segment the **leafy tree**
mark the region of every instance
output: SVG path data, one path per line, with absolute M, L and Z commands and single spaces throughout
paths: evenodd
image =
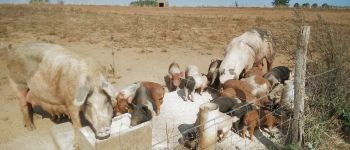
M 272 3 L 272 4 L 274 7 L 289 6 L 289 1 L 291 0 L 274 0 Z
M 156 0 L 136 0 L 138 1 L 134 1 L 130 3 L 130 5 L 135 6 L 157 6 L 157 4 Z
M 301 6 L 303 6 L 303 8 L 310 8 L 310 3 L 305 3 Z
M 32 4 L 38 4 L 49 3 L 49 0 L 30 0 L 29 3 Z
M 299 8 L 300 6 L 300 4 L 299 3 L 295 3 L 293 7 L 295 8 Z
M 323 3 L 321 7 L 324 8 L 329 8 L 330 7 L 327 3 Z
M 318 6 L 318 4 L 317 3 L 313 3 L 312 6 L 312 8 L 317 8 Z

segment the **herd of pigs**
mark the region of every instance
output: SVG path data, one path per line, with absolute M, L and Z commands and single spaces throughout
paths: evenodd
M 23 114 L 24 126 L 30 130 L 35 129 L 33 121 L 33 107 L 39 106 L 51 115 L 54 120 L 67 115 L 73 123 L 75 134 L 82 125 L 80 116 L 81 112 L 99 140 L 110 137 L 112 117 L 126 113 L 131 113 L 131 127 L 150 120 L 154 117 L 159 115 L 166 87 L 158 83 L 145 81 L 133 83 L 118 91 L 107 79 L 105 71 L 94 59 L 76 54 L 59 45 L 44 43 L 26 43 L 13 48 L 9 45 L 7 53 L 7 64 L 9 81 L 19 100 L 20 108 Z M 181 96 L 184 101 L 195 101 L 194 92 L 201 94 L 205 90 L 216 95 L 210 102 L 219 105 L 219 112 L 226 113 L 235 119 L 230 128 L 235 132 L 244 131 L 240 133 L 244 138 L 247 129 L 252 141 L 254 129 L 261 126 L 265 126 L 271 131 L 280 119 L 281 112 L 280 95 L 280 91 L 267 96 L 275 88 L 284 84 L 285 80 L 289 80 L 291 72 L 289 68 L 282 66 L 272 68 L 275 52 L 271 32 L 263 29 L 254 28 L 233 39 L 228 45 L 223 59 L 212 59 L 207 74 L 202 74 L 195 65 L 188 65 L 183 72 L 176 62 L 171 63 L 168 70 L 169 74 L 165 76 L 165 81 L 169 91 L 184 90 L 186 94 Z M 263 59 L 267 61 L 267 73 L 263 73 Z M 75 146 L 78 141 L 75 136 Z

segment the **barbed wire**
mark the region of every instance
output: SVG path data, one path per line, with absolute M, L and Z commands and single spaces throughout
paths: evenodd
M 235 109 L 233 109 L 225 113 L 222 113 L 228 115 L 236 111 L 241 109 L 242 108 L 257 102 L 258 101 L 271 95 L 277 93 L 275 92 L 283 91 L 286 87 L 287 86 L 283 86 L 280 90 L 271 91 L 271 92 L 265 95 L 250 101 L 243 105 Z M 180 133 L 179 133 L 167 138 L 174 138 L 179 136 L 183 136 L 183 134 L 186 134 L 194 131 L 201 126 L 202 126 L 209 122 L 214 121 L 224 116 L 225 115 L 221 115 L 213 118 L 201 124 L 196 125 Z M 306 79 L 317 77 L 334 71 L 338 69 L 339 68 L 335 68 L 324 72 L 306 77 Z M 167 141 L 167 139 L 165 139 L 151 145 L 154 147 L 159 144 L 163 143 Z M 208 127 L 207 128 L 211 127 L 220 123 L 231 119 L 232 118 L 229 118 L 225 119 Z M 209 86 L 207 88 L 214 90 L 216 93 L 220 94 L 220 90 L 217 89 Z M 282 104 L 282 107 L 280 107 L 272 111 L 271 110 L 271 115 L 273 115 L 273 113 L 283 108 L 284 107 Z M 195 82 L 185 78 L 182 78 L 182 80 L 186 80 L 186 86 L 188 82 Z M 265 119 L 266 115 L 261 118 L 257 119 L 260 121 L 264 119 Z M 235 132 L 237 132 L 238 133 L 242 131 L 242 129 Z M 291 121 L 291 115 L 290 118 L 289 117 L 288 121 Z M 293 89 L 288 89 L 291 90 L 295 90 Z M 260 110 L 258 110 L 259 112 L 260 115 Z

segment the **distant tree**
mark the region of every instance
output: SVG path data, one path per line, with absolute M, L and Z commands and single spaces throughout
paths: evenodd
M 30 0 L 29 3 L 32 4 L 40 4 L 49 3 L 49 0 Z
M 283 6 L 281 7 L 285 6 L 289 6 L 289 1 L 291 0 L 273 0 L 272 5 L 275 7 L 280 7 Z
M 309 3 L 305 3 L 301 6 L 304 8 L 310 8 L 310 4 Z
M 299 3 L 295 3 L 293 7 L 295 8 L 299 8 L 300 6 L 300 4 Z
M 321 7 L 324 8 L 329 8 L 330 7 L 327 3 L 323 3 Z
M 129 4 L 132 6 L 157 6 L 157 1 L 155 0 L 136 0 L 138 1 L 133 1 Z
M 318 6 L 318 4 L 317 3 L 313 3 L 311 7 L 313 8 L 317 8 Z

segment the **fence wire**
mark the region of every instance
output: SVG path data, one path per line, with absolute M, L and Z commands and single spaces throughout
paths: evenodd
M 207 122 L 200 124 L 198 124 L 188 129 L 187 129 L 181 133 L 179 133 L 169 136 L 168 137 L 168 134 L 166 139 L 161 140 L 154 144 L 152 144 L 152 147 L 145 149 L 151 149 L 157 147 L 157 145 L 167 142 L 167 149 L 170 149 L 169 143 L 169 139 L 172 139 L 174 149 L 184 148 L 184 145 L 181 145 L 185 142 L 184 140 L 182 144 L 179 143 L 175 144 L 174 140 L 180 137 L 181 138 L 185 138 L 182 136 L 193 132 L 197 132 L 198 128 L 199 128 L 212 121 L 216 122 L 215 123 L 205 128 L 204 130 L 214 126 L 218 126 L 219 124 L 229 120 L 231 119 L 231 117 L 218 121 L 216 121 L 222 117 L 225 117 L 225 115 L 221 115 L 207 121 Z M 286 135 L 281 134 L 282 138 L 280 138 L 280 142 L 281 142 L 279 145 L 283 145 L 289 135 L 288 135 L 291 125 L 291 123 L 293 119 L 291 115 L 289 115 L 289 118 L 284 121 L 282 116 L 281 116 L 279 124 L 274 127 L 280 127 L 281 129 L 280 133 L 281 131 L 283 134 L 283 128 L 282 126 L 287 123 L 289 123 L 288 126 L 287 130 Z M 229 112 L 224 113 L 224 114 L 229 115 L 238 110 L 249 105 L 253 104 L 262 99 L 269 96 L 281 91 L 285 90 L 286 85 L 278 91 L 278 90 L 273 91 L 273 90 L 269 93 L 265 95 L 250 101 L 243 105 L 238 108 L 230 110 Z M 263 111 L 261 107 L 260 110 L 256 110 L 259 112 L 259 117 L 258 121 L 263 122 L 266 117 L 284 109 L 286 105 L 281 105 L 281 106 L 271 111 L 270 110 L 271 114 L 266 114 L 262 117 L 260 117 L 260 111 Z M 246 140 L 242 138 L 238 141 L 232 142 L 232 138 L 235 134 L 232 130 L 228 133 L 232 135 L 229 136 L 224 138 L 221 142 L 230 138 L 231 138 L 231 147 L 232 149 L 235 144 L 233 143 L 239 143 Z M 330 70 L 317 74 L 306 77 L 306 79 L 308 79 L 318 77 L 334 71 L 338 69 L 339 68 L 335 68 Z M 208 89 L 210 89 L 216 93 L 218 95 L 220 94 L 220 90 L 212 87 L 208 86 Z M 192 142 L 198 143 L 199 139 L 199 133 L 195 133 L 195 137 L 196 136 Z M 217 142 L 207 147 L 210 148 L 217 146 L 218 142 Z M 250 148 L 254 147 L 262 143 L 254 143 L 254 145 L 249 145 Z M 236 131 L 236 134 L 242 133 L 243 129 L 242 129 Z M 186 79 L 182 78 L 188 82 L 193 82 L 193 81 Z M 258 137 L 255 138 L 258 139 L 266 135 L 262 135 Z M 245 147 L 249 147 L 246 144 Z M 278 145 L 274 145 L 274 147 L 278 146 Z M 289 90 L 295 90 L 293 89 L 295 88 L 291 89 Z M 259 122 L 260 126 L 262 125 Z M 247 133 L 243 133 L 241 134 L 245 134 Z M 176 142 L 178 142 L 177 139 Z

